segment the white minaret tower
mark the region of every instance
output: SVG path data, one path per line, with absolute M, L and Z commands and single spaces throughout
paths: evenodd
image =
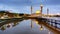
M 47 7 L 47 17 L 49 14 L 49 9 Z
M 31 15 L 33 11 L 32 9 L 33 9 L 31 5 Z
M 41 3 L 40 8 L 40 14 L 42 18 L 42 15 L 43 5 Z

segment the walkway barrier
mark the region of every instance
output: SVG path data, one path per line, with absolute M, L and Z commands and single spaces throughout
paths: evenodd
M 60 29 L 60 27 L 57 26 L 60 26 L 60 20 L 50 19 L 46 19 L 43 21 L 46 21 L 46 23 L 50 24 L 50 25 Z

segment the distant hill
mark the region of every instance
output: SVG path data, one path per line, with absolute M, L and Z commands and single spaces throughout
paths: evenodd
M 19 14 L 20 16 L 24 16 L 24 14 L 25 13 L 12 13 L 8 11 L 2 10 L 1 12 L 0 10 L 0 14 L 5 14 L 3 13 L 8 14 L 14 14 L 12 15 L 16 14 Z M 29 14 L 25 14 L 27 16 L 29 16 Z
M 60 15 L 54 15 L 54 17 L 60 17 Z
M 9 13 L 11 12 L 7 11 L 2 10 L 1 12 L 0 10 L 0 13 Z

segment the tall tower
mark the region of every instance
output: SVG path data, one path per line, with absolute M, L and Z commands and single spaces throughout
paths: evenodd
M 47 17 L 49 14 L 49 9 L 47 7 Z
M 43 5 L 41 3 L 40 8 L 40 14 L 42 18 L 42 15 Z
M 32 9 L 33 9 L 31 5 L 31 15 L 32 13 Z

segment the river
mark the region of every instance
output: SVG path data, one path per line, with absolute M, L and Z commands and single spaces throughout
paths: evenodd
M 47 27 L 41 24 L 39 24 L 41 22 L 35 19 L 21 19 L 21 20 L 16 20 L 11 22 L 11 21 L 7 21 L 6 22 L 2 24 L 2 23 L 0 24 L 0 34 L 56 34 L 55 33 L 49 30 L 49 28 L 47 28 Z M 42 22 L 41 23 L 42 23 Z

